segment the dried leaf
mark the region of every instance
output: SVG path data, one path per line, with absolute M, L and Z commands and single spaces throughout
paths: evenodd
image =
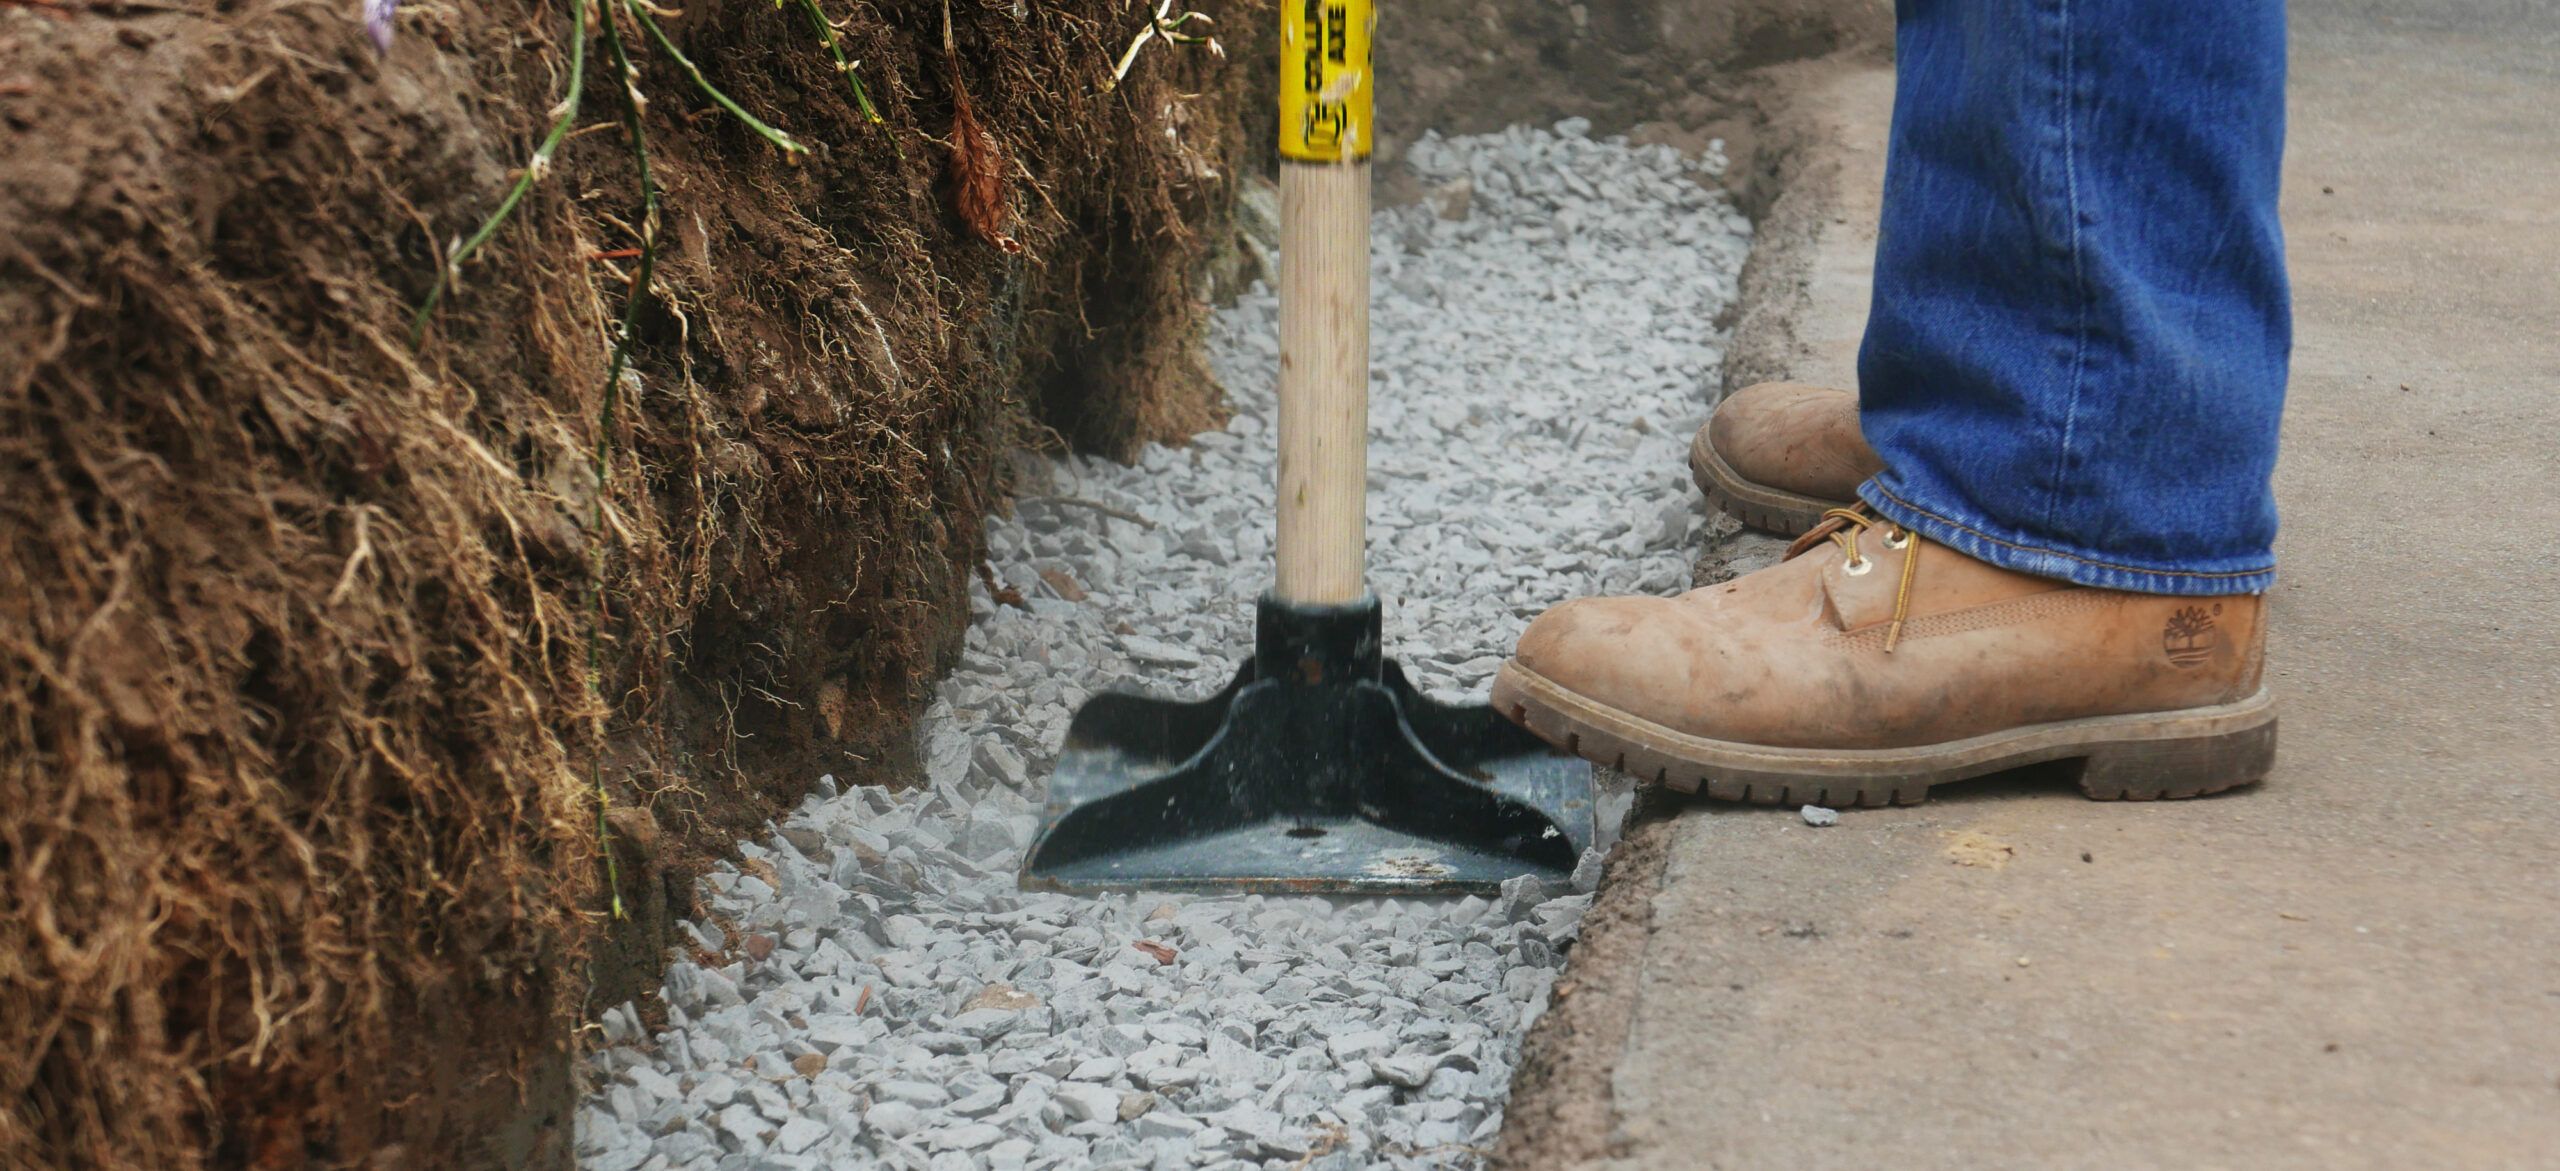
M 952 197 L 956 213 L 974 233 L 1008 254 L 1022 253 L 1023 246 L 1005 231 L 1012 220 L 1005 176 L 1007 169 L 1003 149 L 979 121 L 955 70 L 952 80 L 955 103 L 951 139 Z
M 1070 602 L 1084 602 L 1087 598 L 1087 593 L 1074 578 L 1061 570 L 1051 568 L 1039 570 L 1039 576 L 1063 600 Z
M 1132 947 L 1155 959 L 1159 965 L 1171 965 L 1179 954 L 1176 949 L 1153 940 L 1142 939 L 1133 942 Z
M 1001 605 L 1006 605 L 1028 611 L 1030 607 L 1027 600 L 1018 589 L 1004 583 L 997 577 L 989 564 L 982 561 L 979 566 L 979 575 L 992 600 Z
M 954 104 L 953 124 L 950 137 L 952 194 L 955 210 L 970 230 L 1008 254 L 1019 254 L 1023 247 L 1004 230 L 1011 219 L 1005 182 L 1006 160 L 1001 146 L 979 121 L 961 77 L 949 0 L 942 4 L 942 38 Z

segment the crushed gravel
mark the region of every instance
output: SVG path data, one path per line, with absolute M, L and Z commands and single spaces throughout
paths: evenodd
M 1104 687 L 1206 695 L 1249 648 L 1252 600 L 1270 579 L 1277 304 L 1261 289 L 1217 316 L 1211 352 L 1237 412 L 1230 427 L 1125 466 L 1074 457 L 1047 462 L 1012 517 L 991 521 L 990 558 L 1020 607 L 979 595 L 963 661 L 920 726 L 926 782 L 914 790 L 838 789 L 831 778 L 738 862 L 706 878 L 692 942 L 718 966 L 677 961 L 664 980 L 668 1027 L 649 1036 L 631 1006 L 609 1010 L 576 1134 L 585 1171 L 835 1168 L 1327 1168 L 1472 1166 L 1497 1131 L 1520 1035 L 1541 1011 L 1598 869 L 1588 858 L 1573 893 L 1516 881 L 1494 898 L 1345 900 L 1145 895 L 1084 898 L 1017 891 L 1013 878 L 1047 771 L 1074 706 Z M 1408 159 L 1432 194 L 1374 220 L 1371 582 L 1387 603 L 1388 650 L 1435 696 L 1476 698 L 1530 616 L 1570 595 L 1680 590 L 1700 514 L 1681 459 L 1722 360 L 1716 327 L 1747 247 L 1747 224 L 1712 187 L 1722 160 L 1589 138 L 1585 122 L 1415 143 Z

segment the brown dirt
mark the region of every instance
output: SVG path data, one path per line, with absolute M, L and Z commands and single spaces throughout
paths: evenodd
M 1661 142 L 1694 152 L 1721 138 L 1734 167 L 1728 180 L 1747 214 L 1758 215 L 1766 196 L 1766 172 L 1775 169 L 1759 149 L 1770 85 L 1762 74 L 1769 66 L 1852 49 L 1867 51 L 1890 43 L 1891 5 L 1860 0 L 1623 0 L 1615 3 L 1561 4 L 1551 0 L 1471 0 L 1461 3 L 1391 5 L 1382 15 L 1376 53 L 1379 76 L 1378 200 L 1383 204 L 1409 203 L 1423 192 L 1399 164 L 1405 147 L 1426 129 L 1448 134 L 1489 132 L 1515 124 L 1545 125 L 1568 116 L 1588 117 L 1600 134 L 1625 133 L 1638 142 Z M 1258 72 L 1247 79 L 1256 95 L 1243 106 L 1247 140 L 1256 144 L 1273 138 L 1271 80 Z M 1267 55 L 1274 32 L 1255 29 L 1236 38 L 1262 37 L 1243 53 L 1251 61 Z
M 1525 1040 L 1514 1083 L 1549 1087 L 1606 1086 L 1614 1054 L 1623 1047 L 1640 990 L 1641 960 L 1653 928 L 1652 898 L 1661 885 L 1673 810 L 1665 799 L 1647 790 L 1610 855 L 1601 884 L 1572 950 L 1570 967 L 1553 989 L 1551 1004 Z M 1551 1092 L 1515 1097 L 1489 1164 L 1498 1171 L 1555 1168 L 1597 1160 L 1608 1155 L 1614 1122 L 1606 1094 Z
M 1728 175 L 1740 203 L 1755 222 L 1755 245 L 1740 277 L 1723 375 L 1726 391 L 1800 372 L 1805 354 L 1819 340 L 1806 334 L 1817 326 L 1809 313 L 1817 279 L 1813 242 L 1841 213 L 1848 185 L 1858 181 L 1836 149 L 1839 116 L 1827 96 L 1836 79 L 1863 66 L 1889 61 L 1886 42 L 1820 59 L 1778 64 L 1754 73 L 1751 110 L 1757 149 L 1748 163 Z M 1865 319 L 1862 305 L 1852 319 L 1827 323 L 1850 331 L 1846 353 L 1854 354 L 1854 335 Z
M 1158 45 L 1117 92 L 1099 88 L 1135 20 L 1119 3 L 954 3 L 955 57 L 944 57 L 938 6 L 828 3 L 887 125 L 868 129 L 798 12 L 753 0 L 706 0 L 666 26 L 719 87 L 815 150 L 796 166 L 712 107 L 656 46 L 635 46 L 666 234 L 613 432 L 602 528 L 589 464 L 638 198 L 609 66 L 592 43 L 581 128 L 412 350 L 405 331 L 443 250 L 492 207 L 561 97 L 568 6 L 413 4 L 387 58 L 364 41 L 354 3 L 0 1 L 0 405 L 0 1167 L 534 1166 L 566 1159 L 567 1041 L 605 925 L 589 764 L 605 760 L 626 901 L 644 914 L 604 958 L 626 986 L 655 965 L 654 935 L 682 905 L 690 860 L 726 849 L 826 771 L 868 780 L 907 768 L 909 712 L 954 647 L 983 513 L 1003 495 L 1002 450 L 1043 432 L 1113 453 L 1214 419 L 1194 345 L 1205 265 L 1241 156 L 1233 116 L 1242 71 Z M 962 88 L 986 134 L 1017 257 L 954 214 L 950 137 Z M 1266 21 L 1258 0 L 1203 5 L 1231 26 Z M 588 698 L 587 649 L 601 638 L 603 705 Z M 607 618 L 598 631 L 587 606 L 599 550 Z
M 1890 27 L 1890 6 L 1850 0 L 1622 0 L 1616 3 L 1557 4 L 1549 0 L 1476 0 L 1461 4 L 1400 6 L 1387 14 L 1379 37 L 1380 107 L 1387 153 L 1428 127 L 1447 133 L 1481 133 L 1517 123 L 1544 124 L 1569 115 L 1588 117 L 1605 134 L 1643 126 L 1710 127 L 1727 118 L 1737 106 L 1732 86 L 1748 71 L 1775 62 L 1818 56 Z

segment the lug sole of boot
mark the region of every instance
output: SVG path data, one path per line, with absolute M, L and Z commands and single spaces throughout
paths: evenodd
M 1933 787 L 2047 762 L 2077 761 L 2076 784 L 2090 799 L 2145 800 L 2197 797 L 2257 782 L 2272 768 L 2277 738 L 2276 708 L 2267 690 L 2231 704 L 2167 712 L 2091 717 L 2026 726 L 1938 744 L 1889 749 L 1813 749 L 1763 746 L 1687 735 L 1588 700 L 1511 661 L 1500 667 L 1491 691 L 1494 708 L 1556 747 L 1678 792 L 1765 805 L 1879 806 L 1917 804 Z
M 1702 427 L 1691 444 L 1689 460 L 1694 480 L 1713 506 L 1752 528 L 1789 537 L 1799 536 L 1819 523 L 1825 510 L 1852 506 L 1851 500 L 1827 500 L 1756 483 L 1741 476 L 1713 449 Z

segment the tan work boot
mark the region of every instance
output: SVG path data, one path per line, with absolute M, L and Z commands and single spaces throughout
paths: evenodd
M 1689 461 L 1697 484 L 1716 507 L 1753 527 L 1792 536 L 1816 526 L 1826 510 L 1851 505 L 1859 484 L 1883 468 L 1860 432 L 1857 397 L 1850 392 L 1789 382 L 1770 382 L 1744 387 L 1721 402 L 1694 438 Z
M 1566 602 L 1535 619 L 1492 685 L 1494 707 L 1556 746 L 1677 790 L 1751 802 L 1840 806 L 1919 802 L 1932 786 L 2044 761 L 2076 760 L 2078 785 L 2094 799 L 2198 796 L 2262 779 L 2273 761 L 2277 723 L 2262 681 L 2262 600 L 2259 596 L 2177 597 L 2095 589 L 2006 571 L 1921 539 L 1860 509 L 1835 511 L 1775 566 L 1676 597 L 1604 597 Z

